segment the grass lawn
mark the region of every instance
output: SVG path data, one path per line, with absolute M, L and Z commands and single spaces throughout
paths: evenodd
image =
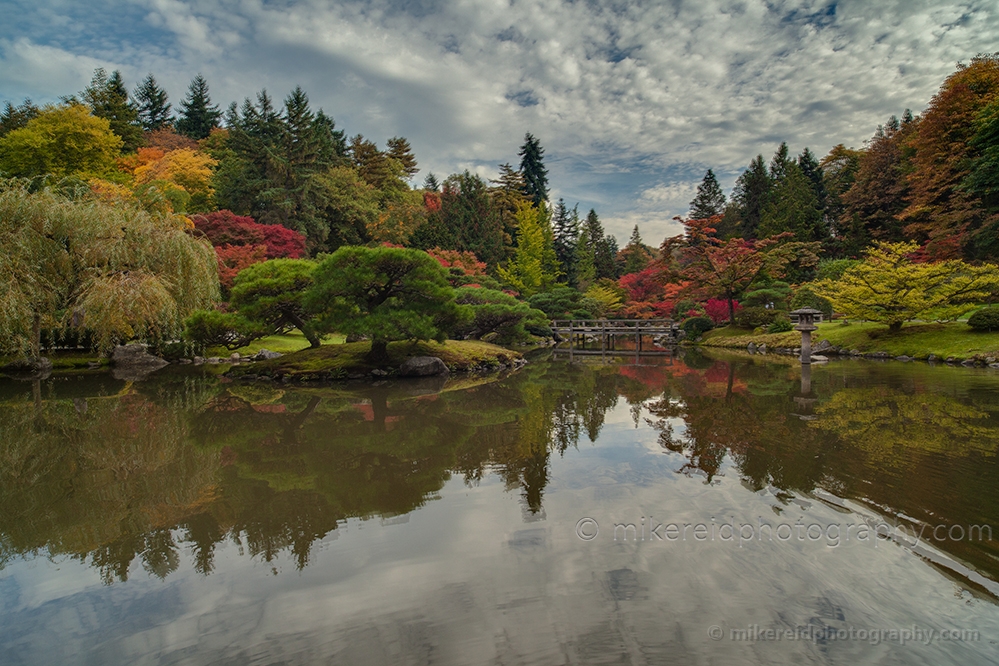
M 497 366 L 522 356 L 518 353 L 486 342 L 465 340 L 460 341 L 448 340 L 443 343 L 432 342 L 393 342 L 388 345 L 388 361 L 382 364 L 371 363 L 367 358 L 371 345 L 370 341 L 336 344 L 327 344 L 318 349 L 306 349 L 267 361 L 262 361 L 246 366 L 239 366 L 230 371 L 230 375 L 251 374 L 300 376 L 321 374 L 344 375 L 354 372 L 368 372 L 374 369 L 394 369 L 412 356 L 435 356 L 441 358 L 452 371 L 465 371 L 477 366 Z
M 958 359 L 965 359 L 977 356 L 999 356 L 999 332 L 975 332 L 963 322 L 907 324 L 897 333 L 892 333 L 884 325 L 866 322 L 844 325 L 838 322 L 826 322 L 818 325 L 818 329 L 813 335 L 813 345 L 818 341 L 827 340 L 835 346 L 850 350 L 856 349 L 862 352 L 887 352 L 893 356 L 904 355 L 922 359 L 933 353 L 940 358 L 954 357 Z M 711 346 L 745 348 L 749 343 L 764 344 L 771 348 L 782 347 L 796 347 L 800 345 L 800 332 L 754 335 L 752 331 L 730 327 L 708 331 L 703 337 L 700 344 Z
M 244 347 L 234 350 L 242 355 L 252 355 L 265 348 L 271 351 L 282 353 L 290 353 L 309 348 L 310 344 L 301 332 L 295 330 L 287 334 L 270 336 L 259 339 Z M 333 334 L 322 338 L 323 345 L 342 344 L 345 340 L 345 336 L 340 334 Z M 233 352 L 220 347 L 211 349 L 205 353 L 209 356 L 228 356 Z

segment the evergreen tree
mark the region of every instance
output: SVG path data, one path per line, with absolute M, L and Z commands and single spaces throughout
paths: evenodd
M 788 170 L 793 161 L 789 156 L 789 151 L 786 142 L 782 142 L 771 160 L 769 172 L 770 179 L 773 184 L 779 183 L 787 176 Z
M 619 249 L 616 237 L 608 233 L 604 238 L 603 242 L 598 248 L 598 254 L 596 255 L 598 270 L 597 275 L 598 279 L 607 278 L 615 280 L 620 276 L 617 260 Z
M 507 258 L 512 257 L 517 241 L 518 228 L 517 213 L 521 203 L 528 200 L 524 194 L 524 181 L 521 174 L 513 169 L 510 164 L 499 164 L 500 176 L 497 180 L 491 181 L 490 196 L 502 222 L 503 227 L 505 251 Z
M 617 251 L 617 243 L 613 236 L 605 235 L 602 225 L 595 210 L 591 208 L 584 223 L 584 227 L 588 254 L 592 257 L 593 273 L 593 279 L 598 280 L 604 278 L 616 279 L 617 275 L 616 259 Z
M 534 202 L 536 207 L 548 199 L 548 187 L 547 170 L 543 164 L 544 151 L 539 142 L 532 134 L 528 133 L 525 136 L 525 141 L 519 152 L 521 159 L 520 170 L 524 183 L 523 193 Z
M 365 199 L 362 193 L 353 191 L 353 183 L 326 177 L 331 168 L 347 164 L 345 139 L 342 131 L 336 131 L 334 121 L 321 111 L 312 112 L 306 92 L 298 87 L 286 97 L 283 110 L 279 111 L 265 89 L 258 94 L 256 105 L 247 98 L 239 111 L 233 104 L 226 113 L 228 139 L 216 175 L 216 199 L 221 207 L 252 216 L 262 223 L 280 224 L 305 234 L 313 247 L 320 247 L 331 237 L 363 241 L 365 229 L 340 229 L 334 234 L 332 227 L 344 222 L 343 216 L 329 210 L 337 207 L 339 201 L 330 190 L 334 183 L 350 188 L 354 200 Z M 355 220 L 347 226 L 357 227 Z
M 103 68 L 98 68 L 95 72 L 90 84 L 81 94 L 81 98 L 90 108 L 94 116 L 108 120 L 112 131 L 122 139 L 122 151 L 126 153 L 135 151 L 142 143 L 142 128 L 140 124 L 138 111 L 131 101 L 120 72 L 116 70 L 109 76 Z
M 594 244 L 591 237 L 589 227 L 584 221 L 576 246 L 576 287 L 583 291 L 596 281 L 596 272 L 594 250 Z
M 724 213 L 726 202 L 726 198 L 712 170 L 708 169 L 701 183 L 698 187 L 696 196 L 690 203 L 689 218 L 694 219 L 704 219 Z
M 823 190 L 826 194 L 825 207 L 825 216 L 838 245 L 837 253 L 859 254 L 861 247 L 847 248 L 843 242 L 848 234 L 849 225 L 844 225 L 845 204 L 842 198 L 855 182 L 862 151 L 847 148 L 842 144 L 838 144 L 820 161 L 823 175 Z
M 26 126 L 29 121 L 37 117 L 41 111 L 37 106 L 32 103 L 30 99 L 25 99 L 21 105 L 15 107 L 9 100 L 5 103 L 3 111 L 0 114 L 0 139 L 12 131 Z
M 638 225 L 636 223 L 631 236 L 629 242 L 622 252 L 624 260 L 622 274 L 628 274 L 640 272 L 645 269 L 651 260 L 651 253 L 641 238 Z
M 821 209 L 813 188 L 813 184 L 798 165 L 792 161 L 784 167 L 784 177 L 775 183 L 764 209 L 758 232 L 759 236 L 763 238 L 789 231 L 795 235 L 795 240 L 803 242 L 827 240 L 828 236 Z
M 797 165 L 811 183 L 820 210 L 825 213 L 827 195 L 824 182 L 824 176 L 822 168 L 819 162 L 807 146 L 798 158 Z
M 433 172 L 429 172 L 425 178 L 422 189 L 427 191 L 431 191 L 436 192 L 440 190 L 440 185 L 438 180 L 436 176 Z
M 149 74 L 135 90 L 133 96 L 138 106 L 138 116 L 144 131 L 154 131 L 173 124 L 174 120 L 171 115 L 171 105 L 168 101 L 168 96 L 165 90 L 158 85 L 153 75 Z
M 187 96 L 181 103 L 181 113 L 176 122 L 176 128 L 179 133 L 196 140 L 204 139 L 218 126 L 221 115 L 217 105 L 212 105 L 207 80 L 199 73 L 192 81 L 189 87 Z
M 358 134 L 351 139 L 349 150 L 355 167 L 363 179 L 375 188 L 382 190 L 387 188 L 402 189 L 407 187 L 402 179 L 404 175 L 403 165 L 378 148 L 377 144 Z
M 566 206 L 564 200 L 560 198 L 555 208 L 553 218 L 553 247 L 560 266 L 560 271 L 569 285 L 575 287 L 577 283 L 577 245 L 579 240 L 580 224 L 577 206 L 570 211 Z
M 414 232 L 410 240 L 411 246 L 423 249 L 436 248 L 474 252 L 479 259 L 493 266 L 505 259 L 502 222 L 491 198 L 487 184 L 478 176 L 466 170 L 461 174 L 452 174 L 443 183 L 440 197 L 441 209 L 428 216 L 428 220 Z
M 738 179 L 732 195 L 732 199 L 736 206 L 741 220 L 741 236 L 749 241 L 756 238 L 763 211 L 771 186 L 771 180 L 761 154 L 751 161 L 749 168 Z
M 397 161 L 400 165 L 407 179 L 411 179 L 419 170 L 417 167 L 417 161 L 408 140 L 402 137 L 394 137 L 387 140 L 388 153 L 388 157 Z

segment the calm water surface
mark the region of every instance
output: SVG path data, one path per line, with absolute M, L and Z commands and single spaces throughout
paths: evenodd
M 607 365 L 538 358 L 519 372 L 495 382 L 397 383 L 306 389 L 228 383 L 197 368 L 167 368 L 144 382 L 128 383 L 104 374 L 58 377 L 37 383 L 0 380 L 0 657 L 5 664 L 675 664 L 993 664 L 999 660 L 999 372 L 912 364 L 847 361 L 813 367 L 810 379 L 786 359 L 688 355 Z

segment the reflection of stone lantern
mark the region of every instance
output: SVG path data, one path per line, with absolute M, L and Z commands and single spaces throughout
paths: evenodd
M 821 315 L 821 311 L 811 308 L 802 308 L 789 313 L 798 317 L 798 322 L 794 329 L 801 332 L 801 351 L 800 360 L 802 364 L 810 364 L 811 360 L 811 333 L 818 329 L 814 322 L 816 315 Z

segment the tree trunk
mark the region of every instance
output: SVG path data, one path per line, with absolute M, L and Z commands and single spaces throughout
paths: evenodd
M 904 322 L 893 322 L 889 324 L 889 331 L 896 332 L 900 331 L 902 327 Z
M 321 347 L 321 341 L 314 331 L 296 314 L 287 314 L 287 319 L 300 331 L 301 331 L 309 342 L 311 348 L 315 349 Z
M 371 349 L 368 356 L 369 360 L 376 363 L 380 363 L 387 360 L 387 347 L 388 341 L 383 339 L 372 338 Z
M 32 359 L 38 361 L 41 356 L 41 351 L 40 336 L 41 332 L 40 315 L 36 313 L 33 318 L 32 328 L 31 351 Z
M 725 296 L 727 296 L 728 309 L 729 317 L 729 326 L 735 326 L 734 313 L 734 301 L 731 292 Z

